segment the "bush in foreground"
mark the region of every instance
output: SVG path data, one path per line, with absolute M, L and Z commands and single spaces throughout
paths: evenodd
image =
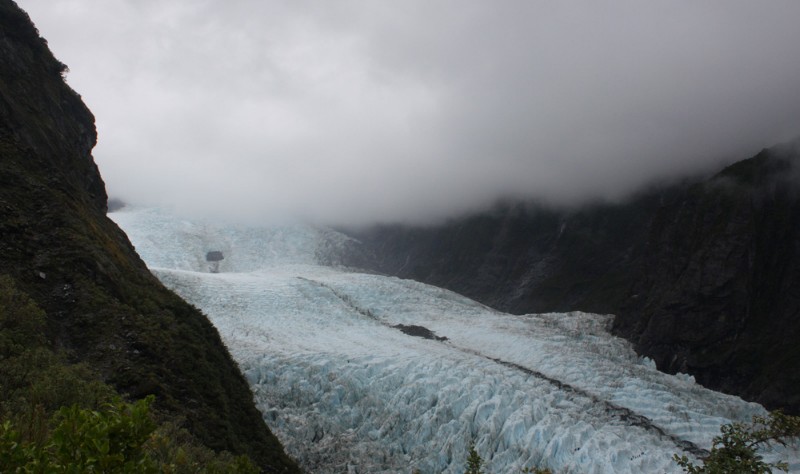
M 44 440 L 26 440 L 9 420 L 0 425 L 0 466 L 11 472 L 82 473 L 86 472 L 121 473 L 175 473 L 194 472 L 221 473 L 226 472 L 257 473 L 258 469 L 245 456 L 237 457 L 215 453 L 195 447 L 180 445 L 173 437 L 165 435 L 152 419 L 149 412 L 153 396 L 133 403 L 118 401 L 108 404 L 100 411 L 82 408 L 76 405 L 61 408 L 51 422 L 53 427 Z
M 69 473 L 99 472 L 108 473 L 196 473 L 259 472 L 247 457 L 236 457 L 226 452 L 218 453 L 204 446 L 175 420 L 161 416 L 161 422 L 155 422 L 151 412 L 152 396 L 132 403 L 125 402 L 86 365 L 69 363 L 66 355 L 53 349 L 46 337 L 46 315 L 27 294 L 19 289 L 11 277 L 0 275 L 0 472 Z
M 754 474 L 771 474 L 773 468 L 788 472 L 788 465 L 784 462 L 766 462 L 758 452 L 759 448 L 772 443 L 785 445 L 800 435 L 800 417 L 786 415 L 777 411 L 770 413 L 768 417 L 755 416 L 750 424 L 736 423 L 721 426 L 721 435 L 714 438 L 710 454 L 704 459 L 702 466 L 696 466 L 685 456 L 674 455 L 674 459 L 688 474 L 720 474 L 731 473 Z

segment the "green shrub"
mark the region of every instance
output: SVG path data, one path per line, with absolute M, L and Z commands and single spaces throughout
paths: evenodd
M 97 376 L 86 366 L 81 364 L 68 364 L 64 355 L 55 352 L 48 346 L 45 336 L 45 314 L 28 295 L 17 288 L 13 280 L 6 276 L 0 276 L 0 419 L 7 419 L 16 423 L 24 440 L 39 439 L 47 419 L 62 407 L 75 404 L 85 408 L 98 408 L 101 404 L 111 401 L 116 394 L 110 387 L 98 380 Z
M 87 472 L 122 473 L 156 472 L 180 474 L 187 473 L 258 473 L 257 469 L 247 456 L 236 457 L 226 452 L 219 453 L 205 447 L 174 421 L 158 425 L 150 414 L 151 396 L 133 403 L 126 403 L 85 364 L 69 364 L 63 354 L 57 353 L 49 346 L 45 337 L 46 315 L 27 294 L 19 290 L 11 278 L 0 275 L 0 470 L 14 472 L 80 473 Z
M 101 410 L 89 410 L 76 405 L 61 408 L 51 421 L 54 426 L 45 439 L 26 441 L 9 420 L 0 425 L 0 466 L 11 472 L 84 473 L 99 472 L 112 474 L 123 473 L 240 473 L 253 474 L 259 471 L 246 456 L 235 457 L 227 453 L 219 454 L 188 442 L 178 443 L 171 429 L 157 426 L 149 414 L 153 396 L 131 403 L 118 400 L 108 404 Z
M 734 473 L 771 474 L 773 468 L 788 472 L 788 465 L 784 462 L 767 463 L 758 452 L 758 448 L 771 443 L 784 445 L 793 438 L 800 436 L 800 417 L 786 415 L 777 410 L 767 417 L 755 416 L 750 424 L 734 423 L 721 426 L 721 435 L 714 438 L 710 454 L 704 459 L 702 466 L 696 466 L 685 456 L 674 455 L 675 461 L 687 472 L 691 474 L 717 474 Z
M 156 427 L 149 416 L 149 407 L 152 397 L 132 404 L 120 402 L 109 404 L 103 412 L 83 409 L 75 405 L 62 408 L 54 418 L 54 426 L 46 440 L 25 442 L 9 420 L 0 427 L 0 462 L 8 471 L 15 472 L 79 473 L 84 472 L 129 473 L 157 473 L 157 467 L 142 447 Z
M 480 457 L 475 449 L 474 443 L 471 443 L 468 449 L 468 453 L 466 469 L 465 474 L 484 474 L 481 470 L 483 463 L 482 457 Z
M 51 444 L 45 446 L 55 467 L 76 469 L 80 472 L 156 472 L 155 465 L 149 457 L 143 447 L 156 427 L 149 415 L 149 407 L 153 400 L 152 396 L 131 404 L 120 402 L 109 404 L 104 411 L 81 409 L 77 405 L 61 408 L 56 418 L 58 423 L 52 432 Z
M 147 444 L 147 450 L 151 457 L 161 468 L 163 472 L 173 474 L 185 474 L 203 472 L 210 474 L 234 472 L 255 474 L 260 472 L 247 456 L 235 456 L 228 452 L 215 452 L 199 444 L 186 429 L 181 428 L 175 423 L 164 423 L 152 434 Z

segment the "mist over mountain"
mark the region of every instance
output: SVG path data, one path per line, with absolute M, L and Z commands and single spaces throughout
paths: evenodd
M 488 472 L 515 472 L 535 466 L 570 472 L 678 472 L 674 453 L 701 459 L 722 424 L 741 422 L 775 407 L 800 414 L 800 140 L 800 105 L 796 2 L 691 4 L 626 2 L 485 4 L 469 1 L 382 3 L 173 1 L 24 1 L 67 66 L 55 57 L 26 13 L 10 0 L 0 2 L 0 428 L 22 464 L 38 465 L 8 426 L 28 426 L 20 439 L 52 455 L 57 445 L 40 442 L 69 404 L 100 421 L 106 398 L 155 399 L 147 448 L 172 470 L 202 469 L 225 471 L 214 459 L 256 463 L 263 472 L 461 472 L 470 445 L 482 450 Z M 797 447 L 761 450 L 770 459 L 790 455 L 790 470 L 800 469 Z M 98 114 L 99 143 L 93 114 L 66 81 L 81 91 Z M 76 428 L 61 441 L 83 436 Z
M 800 334 L 800 249 L 800 139 L 765 150 L 722 170 L 711 177 L 653 189 L 623 203 L 590 205 L 577 209 L 559 209 L 515 202 L 432 226 L 384 225 L 350 232 L 357 239 L 345 264 L 429 283 L 461 293 L 498 309 L 518 314 L 575 310 L 615 314 L 614 332 L 633 342 L 638 353 L 653 358 L 661 371 L 690 373 L 706 386 L 742 396 L 770 407 L 800 412 L 798 367 L 800 355 L 796 341 Z
M 496 199 L 537 199 L 560 205 L 622 199 L 649 183 L 718 168 L 800 134 L 800 60 L 798 56 L 800 4 L 793 1 L 638 2 L 634 1 L 564 2 L 409 1 L 400 3 L 243 1 L 235 2 L 181 0 L 168 2 L 117 0 L 107 2 L 22 0 L 59 57 L 73 69 L 67 78 L 97 114 L 101 139 L 94 153 L 112 195 L 133 202 L 165 204 L 183 209 L 260 220 L 290 216 L 337 224 L 439 220 L 490 206 Z

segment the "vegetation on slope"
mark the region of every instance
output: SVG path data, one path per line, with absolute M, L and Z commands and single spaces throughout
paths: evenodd
M 46 315 L 26 294 L 17 289 L 9 277 L 0 275 L 0 395 L 0 465 L 5 472 L 257 472 L 256 467 L 245 456 L 235 457 L 226 452 L 216 453 L 200 444 L 191 434 L 169 422 L 158 424 L 150 413 L 151 396 L 133 403 L 123 402 L 111 387 L 99 381 L 91 368 L 84 364 L 70 364 L 63 356 L 50 348 L 44 335 Z

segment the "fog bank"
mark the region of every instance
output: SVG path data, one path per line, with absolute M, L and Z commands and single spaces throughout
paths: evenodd
M 71 68 L 68 80 L 96 114 L 100 141 L 94 153 L 111 195 L 130 201 L 228 213 L 253 219 L 295 216 L 331 223 L 427 220 L 478 208 L 502 197 L 535 198 L 566 205 L 592 199 L 619 199 L 646 183 L 698 171 L 752 155 L 761 148 L 800 135 L 800 1 L 684 1 L 421 1 L 390 2 L 131 0 L 19 0 L 59 58 Z

